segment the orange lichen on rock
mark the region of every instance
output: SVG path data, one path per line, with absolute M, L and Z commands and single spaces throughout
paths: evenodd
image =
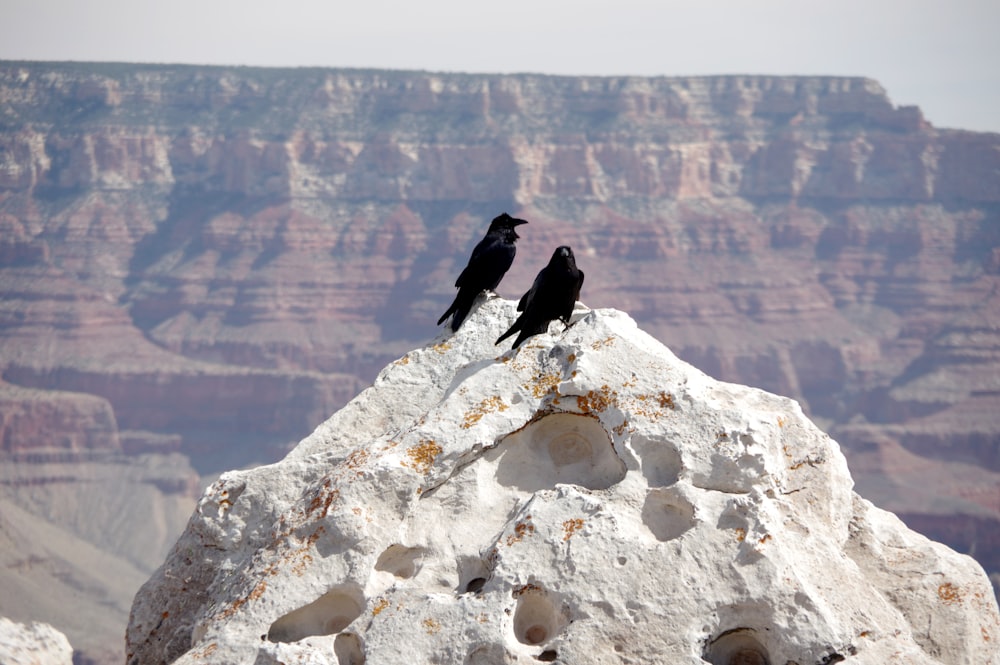
M 527 593 L 543 591 L 541 587 L 535 584 L 531 583 L 527 583 L 516 589 L 512 591 L 512 596 L 516 598 Z
M 370 452 L 368 450 L 359 448 L 351 453 L 345 460 L 344 463 L 347 468 L 356 470 L 367 462 L 370 456 Z
M 946 604 L 951 605 L 962 602 L 962 596 L 959 588 L 951 583 L 944 583 L 938 586 L 937 594 L 940 600 Z
M 535 528 L 531 522 L 531 516 L 529 515 L 525 517 L 524 521 L 517 522 L 514 527 L 514 533 L 508 535 L 505 542 L 508 547 L 522 541 L 525 536 L 534 533 Z
M 598 390 L 591 390 L 585 395 L 577 395 L 577 405 L 581 412 L 585 413 L 602 412 L 613 406 L 617 406 L 618 402 L 618 393 L 610 388 L 606 383 Z
M 431 618 L 427 618 L 422 622 L 428 634 L 433 635 L 439 632 L 441 628 L 441 624 L 435 620 Z
M 297 561 L 291 565 L 292 572 L 300 577 L 303 576 L 306 570 L 313 560 L 311 555 L 303 551 L 299 556 Z
M 412 446 L 406 450 L 406 454 L 410 462 L 401 462 L 405 466 L 413 469 L 425 475 L 430 470 L 436 458 L 442 452 L 443 448 L 433 440 L 427 439 L 421 441 L 418 445 Z
M 372 615 L 377 616 L 384 610 L 388 607 L 390 603 L 386 598 L 381 598 L 375 605 L 372 610 Z
M 311 517 L 318 511 L 320 511 L 318 517 L 323 518 L 327 516 L 331 506 L 339 496 L 340 490 L 331 487 L 332 482 L 330 478 L 326 478 L 320 486 L 308 505 L 305 512 L 306 516 Z
M 592 347 L 595 351 L 599 350 L 603 347 L 612 344 L 614 341 L 614 336 L 610 336 L 603 339 L 592 343 Z
M 666 410 L 672 411 L 676 409 L 673 395 L 661 390 L 658 394 L 654 395 L 641 394 L 634 396 L 638 403 L 635 405 L 634 410 L 637 414 L 649 419 L 654 420 L 664 415 Z
M 332 486 L 333 481 L 328 478 L 323 481 L 323 483 L 306 507 L 306 517 L 313 517 L 315 512 L 320 511 L 318 516 L 321 520 L 330 512 L 330 508 L 340 495 L 340 490 Z
M 496 411 L 505 411 L 510 407 L 498 396 L 492 396 L 482 400 L 478 405 L 466 413 L 461 428 L 468 429 L 472 427 L 477 423 L 488 413 Z
M 564 542 L 569 540 L 576 531 L 580 530 L 583 526 L 584 520 L 579 518 L 575 518 L 563 522 L 563 527 L 565 534 L 563 538 Z
M 265 581 L 260 581 L 257 585 L 251 592 L 246 600 L 250 601 L 254 601 L 260 598 L 266 590 L 267 585 Z
M 532 395 L 536 398 L 540 398 L 551 393 L 558 395 L 558 385 L 561 380 L 560 374 L 555 372 L 551 372 L 546 374 L 540 374 L 534 377 L 534 380 L 525 385 L 525 388 L 531 391 Z
M 240 610 L 243 606 L 249 602 L 254 601 L 260 598 L 266 590 L 267 586 L 266 581 L 261 580 L 255 587 L 245 598 L 241 598 L 234 601 L 230 607 L 220 613 L 217 618 L 221 620 L 227 619 Z

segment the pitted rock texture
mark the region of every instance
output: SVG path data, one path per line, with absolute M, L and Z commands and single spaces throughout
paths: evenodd
M 620 311 L 578 309 L 569 328 L 556 323 L 514 352 L 492 343 L 514 318 L 514 303 L 495 297 L 481 302 L 462 329 L 396 360 L 363 392 L 274 465 L 226 473 L 203 494 L 183 536 L 134 601 L 127 637 L 128 663 L 384 664 L 405 662 L 470 664 L 561 662 L 578 664 L 667 662 L 681 664 L 810 663 L 997 665 L 1000 614 L 984 571 L 976 562 L 909 530 L 897 518 L 856 495 L 840 447 L 807 419 L 794 401 L 747 387 L 719 382 L 681 361 Z

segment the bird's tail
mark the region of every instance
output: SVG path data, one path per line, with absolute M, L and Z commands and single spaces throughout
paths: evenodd
M 451 314 L 452 318 L 450 326 L 453 332 L 457 332 L 464 320 L 468 315 L 475 300 L 476 294 L 469 295 L 460 290 L 452 304 L 444 314 L 443 314 L 436 324 L 441 325 Z
M 512 346 L 512 349 L 517 349 L 520 345 L 523 342 L 531 335 L 522 330 L 516 339 Z
M 522 322 L 521 317 L 518 317 L 508 330 L 501 335 L 495 342 L 495 345 L 497 345 L 504 340 L 511 336 L 521 328 L 521 324 Z M 516 348 L 517 344 L 512 348 Z
M 545 333 L 548 329 L 549 321 L 545 321 L 535 325 L 530 325 L 526 328 L 523 313 L 514 323 L 511 328 L 498 338 L 494 345 L 499 343 L 516 332 L 520 332 L 511 348 L 516 349 L 527 339 L 532 336 Z
M 454 312 L 455 308 L 455 304 L 454 301 L 447 311 L 441 316 L 437 322 L 437 325 L 441 325 L 448 317 L 450 315 Z

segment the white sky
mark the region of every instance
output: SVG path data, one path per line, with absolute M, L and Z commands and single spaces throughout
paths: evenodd
M 0 0 L 0 60 L 58 60 L 383 68 L 494 73 L 526 72 L 575 75 L 812 74 L 863 75 L 880 81 L 896 105 L 918 105 L 935 126 L 1000 132 L 1000 0 L 614 0 L 494 0 L 486 4 L 469 0 L 141 0 Z

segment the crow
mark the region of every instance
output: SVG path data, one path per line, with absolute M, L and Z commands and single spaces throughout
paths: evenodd
M 574 255 L 570 247 L 562 245 L 556 249 L 549 262 L 538 274 L 531 288 L 522 297 L 516 309 L 522 313 L 505 333 L 496 340 L 495 345 L 520 330 L 512 348 L 517 348 L 527 337 L 546 332 L 550 321 L 559 318 L 567 327 L 584 280 L 584 272 L 577 268 Z
M 495 290 L 501 280 L 510 267 L 516 254 L 515 242 L 519 237 L 515 231 L 516 226 L 529 223 L 525 220 L 511 217 L 505 212 L 493 219 L 485 236 L 475 247 L 467 265 L 456 280 L 455 285 L 459 290 L 452 304 L 436 323 L 440 325 L 452 314 L 451 329 L 457 331 L 468 314 L 477 296 L 484 290 Z

